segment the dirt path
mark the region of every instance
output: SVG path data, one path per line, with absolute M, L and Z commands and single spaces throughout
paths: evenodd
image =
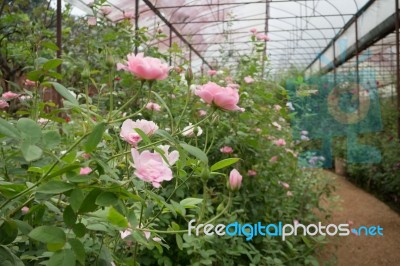
M 335 224 L 343 223 L 352 220 L 354 228 L 363 225 L 367 226 L 380 225 L 383 229 L 383 236 L 357 236 L 353 234 L 349 236 L 336 238 L 326 249 L 324 253 L 334 253 L 336 258 L 324 254 L 320 260 L 322 265 L 357 266 L 365 265 L 372 266 L 376 265 L 385 266 L 389 266 L 400 265 L 400 216 L 383 203 L 371 195 L 356 187 L 344 178 L 328 172 L 325 173 L 336 179 L 337 189 L 334 194 L 339 197 L 336 208 L 334 208 L 332 217 L 330 221 Z

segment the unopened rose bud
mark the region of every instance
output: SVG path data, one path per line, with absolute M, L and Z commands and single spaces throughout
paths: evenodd
M 232 191 L 236 191 L 237 190 L 241 187 L 242 183 L 242 177 L 239 172 L 235 169 L 234 169 L 230 172 L 229 181 L 229 187 Z
M 192 79 L 193 81 L 193 73 L 191 67 L 189 67 L 186 72 L 185 77 L 185 78 L 187 81 L 190 86 Z

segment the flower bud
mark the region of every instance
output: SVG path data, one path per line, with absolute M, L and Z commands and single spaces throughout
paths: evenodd
M 108 55 L 106 59 L 106 66 L 110 68 L 114 67 L 116 63 L 113 56 L 109 55 Z
M 208 180 L 210 175 L 210 173 L 208 167 L 204 167 L 201 173 L 201 178 L 204 180 Z
M 241 187 L 242 183 L 242 177 L 239 172 L 235 169 L 234 169 L 230 172 L 229 181 L 229 187 L 232 191 L 236 191 L 237 190 Z
M 191 82 L 193 79 L 193 73 L 191 67 L 190 67 L 186 70 L 185 77 L 186 81 L 187 79 L 188 84 L 191 84 Z

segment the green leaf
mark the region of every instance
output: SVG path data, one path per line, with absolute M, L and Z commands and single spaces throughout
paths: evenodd
M 16 223 L 18 227 L 19 231 L 21 231 L 21 233 L 25 235 L 29 234 L 29 232 L 33 229 L 31 225 L 24 221 L 18 220 L 14 220 Z
M 64 222 L 68 227 L 72 227 L 76 222 L 77 218 L 77 214 L 74 211 L 70 205 L 66 207 L 63 213 L 63 218 Z
M 37 192 L 43 193 L 46 194 L 57 194 L 65 192 L 70 190 L 74 188 L 74 185 L 60 181 L 49 181 L 49 182 L 42 185 L 37 188 Z
M 111 223 L 119 227 L 123 228 L 127 228 L 128 226 L 128 222 L 126 218 L 116 210 L 112 207 L 110 207 L 107 217 L 107 218 L 110 222 Z
M 235 163 L 241 159 L 237 158 L 229 158 L 220 161 L 212 165 L 210 169 L 211 171 L 215 171 L 226 167 Z
M 145 144 L 150 144 L 151 142 L 150 138 L 140 129 L 139 128 L 135 128 L 135 130 L 139 135 L 141 137 Z
M 200 149 L 198 148 L 185 143 L 181 143 L 180 146 L 190 154 L 194 156 L 198 159 L 206 164 L 208 164 L 208 158 L 206 154 Z
M 41 70 L 36 70 L 32 71 L 28 73 L 27 74 L 27 78 L 32 81 L 38 81 L 40 80 L 42 75 L 43 75 L 43 71 Z
M 18 139 L 20 138 L 20 134 L 18 130 L 10 123 L 2 118 L 0 118 L 0 134 L 16 139 Z
M 85 197 L 83 201 L 79 210 L 80 215 L 81 214 L 84 213 L 91 212 L 95 211 L 98 207 L 95 203 L 95 201 L 98 195 L 102 192 L 100 189 L 95 188 L 89 192 Z
M 70 102 L 76 105 L 79 105 L 79 103 L 69 90 L 59 83 L 57 82 L 46 82 L 41 84 L 44 86 L 48 86 L 52 85 L 54 88 L 59 94 Z
M 24 264 L 17 256 L 12 253 L 8 247 L 0 245 L 0 265 L 5 266 L 24 266 Z
M 96 125 L 93 130 L 88 137 L 84 147 L 85 152 L 89 153 L 96 149 L 97 146 L 101 140 L 104 132 L 106 128 L 106 124 L 103 122 Z
M 96 199 L 96 204 L 100 206 L 108 206 L 113 205 L 118 202 L 118 196 L 111 192 L 102 192 Z
M 59 50 L 58 46 L 54 43 L 50 41 L 43 41 L 42 43 L 41 41 L 41 46 L 48 48 L 54 51 L 55 51 Z
M 182 237 L 178 234 L 176 234 L 176 242 L 179 249 L 179 250 L 183 250 L 183 242 Z
M 39 142 L 42 136 L 42 134 L 40 126 L 34 121 L 30 119 L 26 118 L 23 118 L 19 119 L 16 125 L 16 127 L 20 130 L 22 139 L 31 144 L 35 144 Z
M 16 238 L 18 235 L 18 228 L 16 222 L 10 219 L 11 220 L 4 220 L 2 224 L 0 226 L 0 244 L 5 245 L 12 243 Z
M 74 225 L 72 229 L 73 229 L 73 231 L 77 237 L 83 237 L 86 233 L 86 228 L 84 224 L 82 223 L 78 223 Z
M 33 161 L 40 159 L 43 153 L 42 149 L 35 145 L 31 144 L 28 142 L 24 141 L 21 146 L 21 150 L 24 157 L 26 161 L 30 162 Z
M 42 66 L 44 70 L 48 70 L 57 68 L 58 66 L 62 64 L 62 60 L 57 58 L 58 59 L 53 59 L 49 60 L 42 65 L 44 66 Z
M 69 165 L 65 167 L 51 173 L 48 177 L 48 179 L 51 179 L 55 177 L 60 176 L 65 173 L 77 169 L 75 168 L 79 168 L 82 166 L 79 164 L 69 164 Z M 72 154 L 72 155 L 75 159 L 75 155 Z
M 78 212 L 79 208 L 80 208 L 82 203 L 84 199 L 84 197 L 83 193 L 81 189 L 75 189 L 71 192 L 70 196 L 69 201 L 72 208 L 75 212 Z
M 186 208 L 192 208 L 196 206 L 194 205 L 200 204 L 203 200 L 204 199 L 196 198 L 188 198 L 181 200 L 179 204 L 185 207 Z
M 168 132 L 164 130 L 158 129 L 155 133 L 155 134 L 163 137 L 171 142 L 176 142 L 176 141 Z
M 31 238 L 37 241 L 42 242 L 48 244 L 63 244 L 63 247 L 66 241 L 66 235 L 64 231 L 60 228 L 53 226 L 40 226 L 34 229 L 27 235 Z
M 51 149 L 55 147 L 60 144 L 61 140 L 60 133 L 59 135 L 58 131 L 48 131 L 44 133 L 43 134 L 42 138 L 43 140 L 43 144 L 44 148 L 49 149 Z
M 163 99 L 159 94 L 154 91 L 151 91 L 161 103 L 163 106 L 167 111 L 171 119 L 172 120 L 173 120 L 173 116 L 170 110 L 167 105 Z
M 81 241 L 78 239 L 69 239 L 68 241 L 71 246 L 72 250 L 73 250 L 78 261 L 83 265 L 85 265 L 85 260 L 86 256 L 85 252 L 85 248 Z
M 70 249 L 64 249 L 66 250 L 61 250 L 54 253 L 46 265 L 49 266 L 75 266 L 76 264 L 76 258 L 74 252 Z

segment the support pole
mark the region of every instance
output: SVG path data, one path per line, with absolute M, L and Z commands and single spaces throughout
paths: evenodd
M 399 22 L 399 14 L 400 16 L 399 7 L 399 1 L 395 0 L 395 12 L 396 16 L 395 21 L 396 41 L 396 81 L 397 101 L 397 113 L 398 119 L 397 123 L 398 129 L 398 140 L 400 140 L 400 49 Z
M 170 50 L 172 46 L 172 31 L 170 27 L 169 29 L 169 46 Z M 170 51 L 169 56 L 169 64 L 171 67 L 172 63 L 172 54 Z
M 138 23 L 139 19 L 139 0 L 135 0 L 135 55 L 139 54 L 138 53 L 139 39 L 139 27 Z
M 58 49 L 56 53 L 56 58 L 61 58 L 62 54 L 62 5 L 61 0 L 57 0 L 56 21 L 56 41 Z M 60 107 L 62 105 L 61 98 L 60 94 L 53 88 L 51 91 L 50 99 L 58 106 Z M 62 69 L 61 64 L 57 67 L 57 72 L 61 74 Z
M 270 9 L 270 0 L 267 0 L 266 2 L 265 19 L 265 27 L 264 31 L 267 36 L 268 34 L 269 25 Z M 264 77 L 265 67 L 265 62 L 267 46 L 267 41 L 265 41 L 265 46 L 263 51 L 262 64 L 262 70 L 261 77 Z

